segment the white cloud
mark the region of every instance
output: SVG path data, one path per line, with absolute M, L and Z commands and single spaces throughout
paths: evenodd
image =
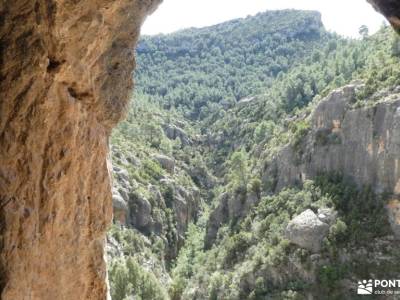
M 379 14 L 364 0 L 164 0 L 164 2 L 154 14 L 147 19 L 142 31 L 143 34 L 169 33 L 181 29 L 189 27 L 201 27 L 215 24 L 235 18 L 251 15 L 270 9 L 279 9 L 290 8 L 312 10 L 317 10 L 321 12 L 324 25 L 327 29 L 346 36 L 358 37 L 358 27 L 364 24 L 370 28 L 370 32 L 375 32 L 381 25 L 385 19 Z

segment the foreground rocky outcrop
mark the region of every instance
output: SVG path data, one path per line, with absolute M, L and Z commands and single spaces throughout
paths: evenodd
M 132 86 L 131 73 L 134 67 L 133 49 L 145 17 L 155 9 L 160 0 L 82 1 L 18 1 L 3 1 L 0 5 L 0 100 L 0 207 L 1 211 L 0 260 L 0 298 L 4 300 L 31 299 L 105 299 L 107 292 L 104 249 L 105 232 L 111 220 L 112 210 L 110 178 L 106 160 L 108 149 L 108 137 L 113 126 L 123 117 Z

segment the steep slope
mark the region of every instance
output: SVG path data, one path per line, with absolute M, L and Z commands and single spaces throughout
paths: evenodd
M 132 83 L 131 75 L 134 65 L 134 54 L 132 50 L 136 43 L 141 25 L 146 15 L 153 11 L 160 1 L 1 1 L 0 8 L 0 208 L 1 231 L 0 242 L 0 298 L 5 300 L 32 299 L 107 299 L 106 267 L 104 257 L 104 244 L 105 234 L 111 220 L 112 213 L 109 171 L 107 166 L 108 140 L 112 127 L 123 117 Z
M 113 143 L 116 177 L 114 210 L 117 214 L 116 223 L 124 223 L 123 229 L 114 226 L 109 238 L 111 262 L 110 278 L 114 298 L 118 300 L 132 294 L 143 299 L 205 299 L 287 299 L 322 298 L 328 290 L 333 297 L 351 299 L 357 279 L 390 275 L 397 277 L 397 242 L 393 233 L 398 233 L 396 187 L 398 179 L 396 164 L 398 154 L 397 119 L 399 72 L 399 40 L 389 28 L 382 28 L 378 34 L 359 40 L 348 40 L 324 31 L 317 13 L 290 11 L 266 13 L 202 29 L 192 29 L 165 36 L 144 37 L 138 48 L 137 94 L 138 106 L 130 109 L 130 117 L 115 133 Z M 305 234 L 296 224 L 302 217 L 319 226 L 317 233 Z M 192 192 L 180 193 L 181 189 L 197 191 L 198 198 L 191 196 Z M 141 246 L 132 252 L 132 241 Z M 359 259 L 366 251 L 369 259 Z M 354 80 L 352 87 L 342 87 Z
M 138 97 L 128 115 L 127 121 L 121 124 L 113 134 L 112 143 L 113 164 L 115 177 L 113 190 L 114 220 L 117 225 L 112 228 L 108 238 L 110 265 L 110 280 L 113 299 L 122 299 L 133 292 L 140 299 L 166 299 L 167 289 L 171 282 L 169 271 L 173 262 L 184 243 L 186 232 L 190 223 L 196 222 L 210 193 L 204 189 L 214 187 L 215 179 L 205 167 L 197 147 L 198 143 L 196 131 L 180 116 L 172 111 L 168 112 L 149 100 Z M 143 278 L 132 281 L 132 277 Z
M 188 251 L 195 251 L 201 260 L 194 268 L 193 274 L 208 274 L 200 277 L 195 275 L 187 282 L 182 294 L 184 299 L 208 299 L 211 292 L 219 299 L 262 299 L 267 296 L 273 299 L 305 299 L 309 297 L 322 298 L 328 290 L 331 294 L 332 299 L 354 299 L 357 278 L 379 278 L 387 276 L 398 276 L 399 217 L 398 212 L 399 197 L 396 188 L 399 177 L 396 165 L 399 158 L 399 144 L 397 112 L 400 106 L 398 88 L 380 91 L 368 106 L 355 106 L 356 89 L 364 89 L 363 85 L 350 85 L 334 91 L 321 101 L 307 118 L 291 121 L 309 125 L 298 135 L 291 138 L 277 150 L 266 144 L 264 154 L 270 153 L 270 159 L 263 160 L 263 156 L 259 157 L 254 166 L 262 180 L 257 194 L 251 184 L 241 189 L 226 188 L 209 218 L 205 233 L 205 240 L 208 251 L 191 247 Z M 304 214 L 308 209 L 316 213 L 322 224 L 328 224 L 329 231 L 320 237 L 314 236 L 318 231 L 300 229 L 291 236 L 289 224 Z M 239 288 L 231 288 L 230 282 L 236 282 Z M 312 243 L 319 248 L 308 248 L 307 243 Z M 182 274 L 178 273 L 176 282 L 182 279 Z
M 127 121 L 121 124 L 114 133 L 112 143 L 115 180 L 113 196 L 114 204 L 114 221 L 126 227 L 120 231 L 116 226 L 109 235 L 110 277 L 112 294 L 115 299 L 122 299 L 131 293 L 146 299 L 150 290 L 156 299 L 165 297 L 165 287 L 170 285 L 171 279 L 168 272 L 184 243 L 189 224 L 197 221 L 214 197 L 214 188 L 217 182 L 206 165 L 205 148 L 207 138 L 193 120 L 201 117 L 195 112 L 201 109 L 198 102 L 211 100 L 201 91 L 213 84 L 215 75 L 219 78 L 221 91 L 216 103 L 223 102 L 228 98 L 236 99 L 234 88 L 235 84 L 225 73 L 227 68 L 235 73 L 245 66 L 243 57 L 252 60 L 256 59 L 263 64 L 258 66 L 256 62 L 233 79 L 237 83 L 242 75 L 249 76 L 247 82 L 261 86 L 276 76 L 270 69 L 270 60 L 275 59 L 284 65 L 277 67 L 277 72 L 288 68 L 314 47 L 327 43 L 328 37 L 322 26 L 318 12 L 285 11 L 262 14 L 255 17 L 231 22 L 204 29 L 185 31 L 174 36 L 143 38 L 138 48 L 138 59 L 140 67 L 137 73 L 137 88 L 135 105 L 130 109 Z M 156 280 L 136 281 L 127 288 L 119 288 L 127 285 L 134 272 L 146 278 L 154 275 L 161 279 L 161 286 Z M 203 55 L 216 47 L 225 51 L 230 47 L 231 51 L 222 57 Z M 178 93 L 186 102 L 170 106 L 167 99 Z M 137 253 L 132 252 L 131 240 L 151 242 L 140 242 Z M 204 43 L 204 49 L 198 49 L 188 42 L 197 40 Z M 179 68 L 179 72 L 164 70 L 167 65 Z M 264 62 L 263 58 L 264 52 L 268 52 L 271 58 Z M 278 43 L 287 40 L 287 44 L 276 50 Z M 262 46 L 251 49 L 251 44 L 261 42 Z M 253 77 L 252 72 L 267 74 L 260 77 Z M 206 74 L 214 63 L 214 74 Z M 185 98 L 188 90 L 192 93 L 192 98 Z M 287 60 L 290 55 L 296 56 L 296 60 Z M 178 78 L 182 74 L 186 79 Z M 235 99 L 229 106 L 235 105 Z M 175 81 L 179 86 L 173 87 Z M 199 78 L 196 82 L 190 79 Z M 296 47 L 299 52 L 292 51 Z M 190 73 L 196 68 L 195 74 Z M 158 47 L 162 52 L 153 48 Z

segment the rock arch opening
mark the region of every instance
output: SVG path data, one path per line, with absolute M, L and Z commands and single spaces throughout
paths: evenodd
M 95 0 L 73 1 L 40 0 L 32 1 L 17 0 L 0 2 L 0 234 L 0 297 L 5 300 L 26 299 L 105 299 L 107 291 L 104 257 L 104 236 L 111 219 L 111 190 L 109 169 L 106 159 L 108 152 L 108 138 L 113 127 L 123 118 L 132 86 L 131 73 L 134 67 L 133 49 L 137 41 L 141 25 L 146 17 L 158 6 L 161 0 L 123 0 L 119 1 Z M 368 0 L 386 16 L 396 30 L 400 31 L 400 6 L 396 0 Z

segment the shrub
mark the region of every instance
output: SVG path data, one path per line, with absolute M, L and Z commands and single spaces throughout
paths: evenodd
M 250 190 L 258 196 L 256 197 L 260 197 L 261 193 L 261 189 L 262 183 L 260 179 L 256 178 L 255 178 L 250 181 Z
M 298 160 L 300 159 L 303 153 L 302 145 L 305 138 L 310 130 L 311 127 L 309 122 L 305 120 L 300 120 L 293 123 L 289 127 L 293 135 L 291 144 L 296 155 Z
M 156 300 L 164 300 L 168 299 L 167 294 L 154 275 L 141 267 L 133 257 L 128 257 L 130 258 L 114 260 L 111 264 L 109 270 L 109 278 L 111 290 L 111 295 L 113 300 L 123 300 L 130 296 L 135 295 L 136 299 L 145 300 L 149 299 Z
M 338 281 L 343 278 L 346 272 L 346 268 L 341 265 L 322 265 L 318 270 L 318 272 L 317 279 L 321 286 L 320 287 L 321 289 L 326 291 L 330 291 L 336 287 Z
M 239 232 L 238 234 L 232 235 L 234 236 L 228 238 L 228 240 L 224 245 L 224 247 L 226 252 L 224 260 L 224 265 L 229 266 L 231 266 L 235 264 L 239 259 L 244 257 L 246 251 L 251 245 L 251 234 L 246 232 Z

